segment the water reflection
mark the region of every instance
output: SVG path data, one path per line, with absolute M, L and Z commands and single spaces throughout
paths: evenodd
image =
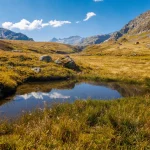
M 21 95 L 15 97 L 15 100 L 24 100 L 33 99 L 37 99 L 41 100 L 39 99 L 43 100 L 48 98 L 53 99 L 68 99 L 71 97 L 69 96 L 62 95 L 62 94 L 57 92 L 49 93 L 36 92 L 32 92 L 32 93 Z
M 115 99 L 127 96 L 135 96 L 139 94 L 142 94 L 144 90 L 136 85 L 127 85 L 115 83 L 107 83 L 85 82 L 77 83 L 74 81 L 65 81 L 59 82 L 61 81 L 57 82 L 31 83 L 25 84 L 23 85 L 18 88 L 16 94 L 12 97 L 8 98 L 3 101 L 0 101 L 0 117 L 5 117 L 3 116 L 11 117 L 15 117 L 19 115 L 24 111 L 30 111 L 36 108 L 43 108 L 45 102 L 51 104 L 49 103 L 68 102 L 72 102 L 78 99 L 99 99 L 108 100 Z

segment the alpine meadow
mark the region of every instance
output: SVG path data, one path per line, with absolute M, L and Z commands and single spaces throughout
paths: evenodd
M 116 0 L 39 0 L 35 1 L 25 0 L 1 0 L 0 13 L 0 82 L 0 150 L 150 150 L 150 0 L 136 1 L 124 0 L 120 1 Z

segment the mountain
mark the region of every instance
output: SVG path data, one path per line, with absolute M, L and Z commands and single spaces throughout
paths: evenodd
M 111 35 L 112 34 L 106 34 L 104 35 L 99 35 L 88 37 L 83 39 L 82 42 L 79 43 L 80 46 L 84 46 L 96 44 L 99 44 L 109 39 Z
M 125 34 L 134 35 L 134 34 L 138 34 L 144 32 L 150 31 L 150 10 L 146 12 L 137 17 L 133 20 L 131 21 L 127 24 L 119 31 L 118 31 L 113 34 L 112 35 L 110 39 L 115 40 L 119 39 L 121 37 Z
M 20 40 L 33 41 L 33 39 L 28 37 L 25 35 L 21 33 L 16 33 L 10 30 L 2 28 L 0 28 L 0 39 L 16 40 Z
M 54 42 L 66 44 L 78 46 L 84 46 L 96 44 L 99 44 L 110 38 L 111 35 L 110 34 L 106 34 L 104 35 L 98 35 L 85 38 L 83 38 L 79 36 L 72 36 L 68 38 L 60 39 L 58 39 L 54 38 L 50 40 L 50 42 Z
M 79 36 L 71 36 L 71 37 L 60 39 L 61 38 L 58 39 L 54 38 L 50 40 L 50 42 L 54 42 L 66 44 L 72 45 L 76 45 L 81 42 L 83 38 Z

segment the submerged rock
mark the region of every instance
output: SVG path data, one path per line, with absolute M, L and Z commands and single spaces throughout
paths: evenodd
M 56 60 L 55 63 L 59 65 L 63 65 L 65 67 L 70 69 L 77 70 L 78 68 L 75 62 L 72 58 L 69 57 L 71 56 L 66 56 L 62 57 Z
M 40 61 L 44 61 L 47 62 L 47 63 L 52 61 L 52 58 L 51 57 L 47 55 L 44 55 L 40 57 Z

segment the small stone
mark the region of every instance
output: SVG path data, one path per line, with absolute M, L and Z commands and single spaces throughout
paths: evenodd
M 30 69 L 37 73 L 40 73 L 41 72 L 41 68 L 40 67 L 37 67 Z
M 12 50 L 12 52 L 16 52 L 20 53 L 24 51 L 20 50 Z
M 134 44 L 137 45 L 141 43 L 137 42 Z

